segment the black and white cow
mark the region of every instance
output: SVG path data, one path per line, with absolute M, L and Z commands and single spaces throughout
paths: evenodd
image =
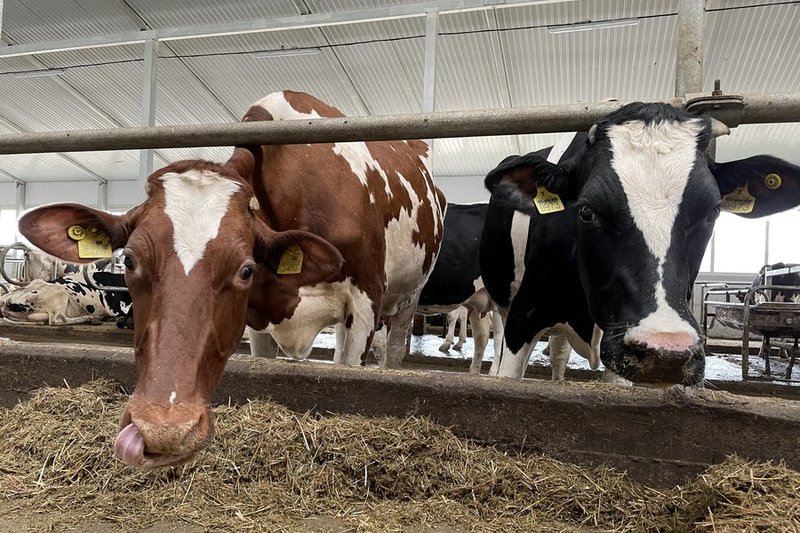
M 450 313 L 463 306 L 468 310 L 468 319 L 473 331 L 475 348 L 470 373 L 480 373 L 482 359 L 489 339 L 490 325 L 494 325 L 496 346 L 499 351 L 502 334 L 502 323 L 493 311 L 494 306 L 484 286 L 480 275 L 479 254 L 481 236 L 489 204 L 483 203 L 475 204 L 447 204 L 444 223 L 444 236 L 439 255 L 431 275 L 423 288 L 416 312 L 424 314 Z
M 486 176 L 485 183 L 492 195 L 481 244 L 481 269 L 487 289 L 505 316 L 505 344 L 497 374 L 520 377 L 534 342 L 552 327 L 567 335 L 575 350 L 594 359 L 598 354 L 607 369 L 636 382 L 699 384 L 704 377 L 705 358 L 699 328 L 686 303 L 721 206 L 730 207 L 743 217 L 761 217 L 800 205 L 800 167 L 766 155 L 725 163 L 708 161 L 705 150 L 714 135 L 730 133 L 726 126 L 707 117 L 697 117 L 664 103 L 632 103 L 605 117 L 587 132 L 577 134 L 551 149 L 508 158 Z M 548 192 L 559 196 L 565 209 L 540 215 L 534 199 L 547 200 Z M 523 247 L 514 245 L 514 233 L 525 235 Z M 552 198 L 542 207 L 558 208 Z
M 125 317 L 131 302 L 129 294 L 123 292 L 99 291 L 86 284 L 80 275 L 67 275 L 50 282 L 38 279 L 32 281 L 24 287 L 0 297 L 0 316 L 14 322 L 46 324 L 51 325 L 69 325 L 85 323 L 98 323 L 110 318 Z M 92 273 L 96 283 L 107 284 L 118 284 L 123 275 L 100 272 Z

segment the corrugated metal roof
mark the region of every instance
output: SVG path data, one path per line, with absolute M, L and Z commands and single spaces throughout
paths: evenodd
M 582 0 L 440 14 L 435 110 L 475 109 L 595 101 L 612 96 L 624 100 L 669 98 L 674 92 L 677 0 Z M 160 45 L 157 124 L 189 124 L 237 120 L 252 103 L 272 91 L 287 88 L 309 92 L 351 115 L 421 112 L 423 76 L 425 16 L 392 20 L 164 42 Z M 139 44 L 37 55 L 33 58 L 0 58 L 0 131 L 35 131 L 130 126 L 140 124 L 143 45 Z M 12 42 L 28 43 L 135 31 L 143 27 L 160 28 L 258 20 L 309 13 L 330 13 L 386 6 L 417 4 L 418 0 L 229 0 L 133 0 L 106 2 L 95 0 L 6 0 L 3 31 Z M 724 92 L 797 91 L 800 84 L 800 6 L 759 0 L 707 0 L 706 50 L 706 90 L 720 77 Z M 552 144 L 559 134 L 437 140 L 434 171 L 437 176 L 473 176 L 478 188 L 483 175 L 508 154 L 529 152 Z M 23 179 L 95 179 L 92 173 L 112 180 L 133 179 L 138 174 L 138 151 L 68 155 L 77 162 L 54 155 L 0 157 L 0 169 Z M 744 153 L 775 152 L 800 163 L 795 147 L 800 143 L 800 125 L 743 126 L 719 143 L 719 157 L 729 159 Z M 201 157 L 222 160 L 231 152 L 229 148 L 207 149 L 159 150 L 156 165 L 180 158 Z M 556 34 L 547 26 L 638 18 L 637 25 Z M 18 78 L 8 73 L 49 68 L 67 69 L 57 78 Z M 296 48 L 311 49 L 311 55 L 256 58 L 252 52 Z
M 2 33 L 18 44 L 36 43 L 102 35 L 112 35 L 116 33 L 137 31 L 141 29 L 123 2 L 114 1 L 110 2 L 91 0 L 4 0 Z
M 226 23 L 296 15 L 301 14 L 293 0 L 239 0 L 233 1 L 201 0 L 125 0 L 151 28 L 167 28 Z

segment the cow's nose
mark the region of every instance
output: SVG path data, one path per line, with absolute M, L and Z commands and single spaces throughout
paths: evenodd
M 680 331 L 682 332 L 657 332 L 645 334 L 639 334 L 633 333 L 628 335 L 627 342 L 633 345 L 639 345 L 648 349 L 658 349 L 673 352 L 681 352 L 690 349 L 696 345 L 698 341 L 698 336 L 689 332 Z
M 144 441 L 144 452 L 148 454 L 173 454 L 193 451 L 192 441 L 200 420 L 198 416 L 196 420 L 180 423 L 151 423 L 144 420 L 133 418 L 132 423 L 136 426 Z

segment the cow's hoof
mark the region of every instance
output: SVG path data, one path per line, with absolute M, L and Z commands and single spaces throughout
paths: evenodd
M 463 344 L 464 343 L 458 343 L 452 348 L 455 350 L 460 352 L 461 350 L 462 352 Z
M 449 353 L 449 351 L 451 346 L 452 345 L 448 343 L 444 343 L 439 347 L 439 351 L 443 353 Z

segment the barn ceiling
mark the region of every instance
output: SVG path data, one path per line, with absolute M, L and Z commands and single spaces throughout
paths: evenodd
M 503 6 L 440 14 L 437 57 L 435 110 L 440 111 L 599 101 L 607 96 L 627 100 L 666 99 L 674 93 L 677 0 L 551 0 L 533 5 Z M 237 120 L 252 103 L 271 91 L 287 88 L 310 92 L 352 116 L 418 112 L 422 111 L 425 17 L 414 17 L 317 27 L 296 27 L 277 31 L 163 41 L 159 47 L 156 125 L 226 122 Z M 0 57 L 0 133 L 138 126 L 141 122 L 144 46 L 140 43 L 13 57 Z M 406 7 L 415 1 L 392 0 L 4 0 L 1 54 L 23 45 L 42 45 L 70 39 L 108 38 L 145 30 L 162 30 L 353 12 L 381 7 Z M 745 0 L 708 0 L 705 33 L 705 90 L 711 90 L 715 78 L 721 79 L 725 92 L 797 92 L 800 87 L 800 7 L 797 2 Z M 134 181 L 138 174 L 138 151 L 0 156 L 0 182 Z M 485 173 L 508 154 L 530 151 L 552 144 L 555 135 L 523 135 L 515 136 L 436 140 L 433 172 L 437 180 L 478 188 Z M 768 151 L 800 164 L 800 124 L 742 126 L 718 145 L 721 161 Z M 230 148 L 156 149 L 155 166 L 186 157 L 227 158 Z M 560 32 L 554 26 L 589 21 L 617 21 L 602 29 Z M 302 47 L 304 55 L 257 57 L 256 52 Z M 29 77 L 24 73 L 49 69 L 53 75 Z

